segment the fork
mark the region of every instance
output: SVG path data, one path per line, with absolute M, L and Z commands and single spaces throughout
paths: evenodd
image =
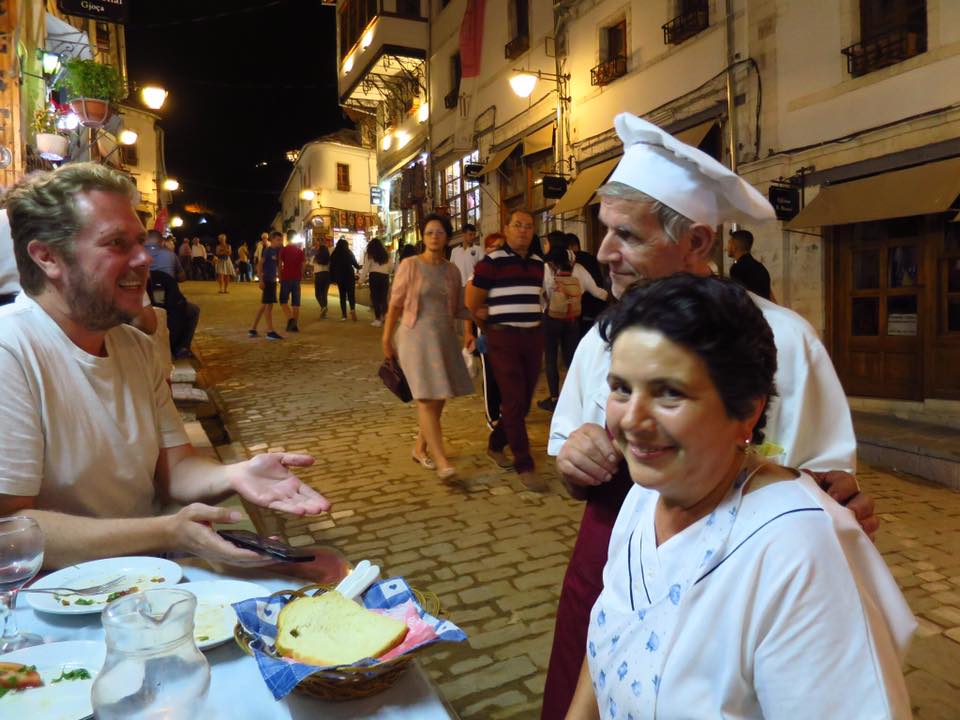
M 19 592 L 24 593 L 32 592 L 65 595 L 93 595 L 102 594 L 110 591 L 123 582 L 125 576 L 120 576 L 103 583 L 83 588 L 68 588 L 64 587 L 44 588 L 34 588 L 30 587 L 21 589 Z

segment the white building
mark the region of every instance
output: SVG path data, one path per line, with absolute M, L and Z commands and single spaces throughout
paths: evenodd
M 169 193 L 161 189 L 166 174 L 163 131 L 159 124 L 159 116 L 146 110 L 122 105 L 119 110 L 122 120 L 122 128 L 134 131 L 137 135 L 136 142 L 130 145 L 118 144 L 113 134 L 102 134 L 98 140 L 102 155 L 109 155 L 108 160 L 128 173 L 136 184 L 139 195 L 136 211 L 147 228 L 151 227 L 160 207 L 169 204 Z
M 314 238 L 322 238 L 328 244 L 342 236 L 349 240 L 357 257 L 363 257 L 367 239 L 380 231 L 377 207 L 371 204 L 371 188 L 377 188 L 376 159 L 373 150 L 362 146 L 356 134 L 350 131 L 339 131 L 306 144 L 301 150 L 279 198 L 281 207 L 279 216 L 283 230 L 293 230 L 301 236 L 309 248 Z

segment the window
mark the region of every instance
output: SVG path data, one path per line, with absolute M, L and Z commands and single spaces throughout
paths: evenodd
M 105 52 L 109 52 L 110 48 L 110 29 L 106 22 L 97 22 L 95 26 L 95 41 L 98 49 Z
M 709 27 L 709 5 L 708 0 L 679 0 L 676 4 L 676 16 L 661 27 L 664 33 L 664 43 L 670 45 L 677 45 L 694 36 Z
M 345 59 L 348 53 L 359 40 L 362 33 L 370 22 L 378 13 L 378 5 L 377 0 L 345 0 L 337 10 L 339 16 L 338 20 L 340 29 L 339 38 L 340 45 L 339 49 L 341 60 Z
M 445 108 L 450 109 L 457 107 L 459 100 L 459 92 L 462 75 L 461 57 L 459 51 L 451 57 L 451 87 L 450 91 L 444 98 L 444 104 Z
M 337 163 L 337 187 L 338 191 L 342 191 L 349 192 L 351 187 L 350 184 L 349 169 L 349 165 L 344 163 Z
M 442 203 L 448 210 L 453 228 L 456 232 L 466 223 L 479 224 L 480 196 L 480 181 L 467 179 L 464 170 L 464 165 L 479 162 L 479 151 L 475 151 L 444 168 L 440 181 Z
M 505 46 L 505 57 L 509 59 L 517 58 L 529 49 L 529 0 L 511 0 L 508 4 L 508 15 L 509 27 L 512 31 L 511 35 L 512 39 Z
M 397 14 L 408 17 L 420 17 L 420 0 L 396 0 L 396 10 Z
M 135 143 L 131 145 L 120 145 L 120 153 L 121 163 L 125 166 L 129 166 L 134 167 L 138 166 L 138 155 L 137 144 Z
M 591 70 L 591 85 L 598 86 L 603 86 L 626 74 L 627 68 L 627 34 L 626 18 L 612 25 L 601 29 L 600 36 L 600 63 Z
M 842 50 L 847 59 L 848 71 L 854 78 L 868 73 L 906 60 L 927 51 L 926 0 L 860 0 L 860 41 Z

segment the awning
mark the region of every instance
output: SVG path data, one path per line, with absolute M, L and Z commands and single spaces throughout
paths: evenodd
M 580 172 L 568 188 L 567 191 L 550 211 L 551 215 L 559 215 L 563 213 L 578 210 L 588 204 L 596 191 L 606 180 L 621 158 L 617 157 L 587 168 Z
M 481 171 L 481 174 L 485 175 L 490 172 L 495 171 L 513 151 L 520 143 L 520 141 L 516 141 L 496 152 L 488 161 Z
M 947 211 L 960 193 L 960 157 L 906 169 L 889 172 L 867 178 L 825 187 L 785 228 L 789 229 L 837 225 L 943 212 Z
M 522 156 L 526 156 L 552 148 L 554 144 L 554 123 L 549 123 L 548 125 L 538 130 L 531 133 L 523 138 L 523 149 Z
M 92 59 L 92 54 L 87 33 L 80 30 L 50 13 L 45 14 L 45 29 L 46 35 L 45 50 L 68 57 L 75 58 Z
M 716 120 L 711 120 L 679 132 L 674 135 L 677 139 L 684 143 L 693 147 L 699 147 L 707 134 L 717 122 Z

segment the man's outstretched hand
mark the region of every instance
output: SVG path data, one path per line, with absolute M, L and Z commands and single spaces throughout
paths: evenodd
M 301 481 L 289 468 L 313 466 L 314 459 L 311 455 L 288 453 L 265 453 L 229 467 L 231 488 L 241 497 L 258 506 L 300 516 L 307 515 L 316 515 L 329 510 L 331 506 L 330 502 L 316 491 Z

